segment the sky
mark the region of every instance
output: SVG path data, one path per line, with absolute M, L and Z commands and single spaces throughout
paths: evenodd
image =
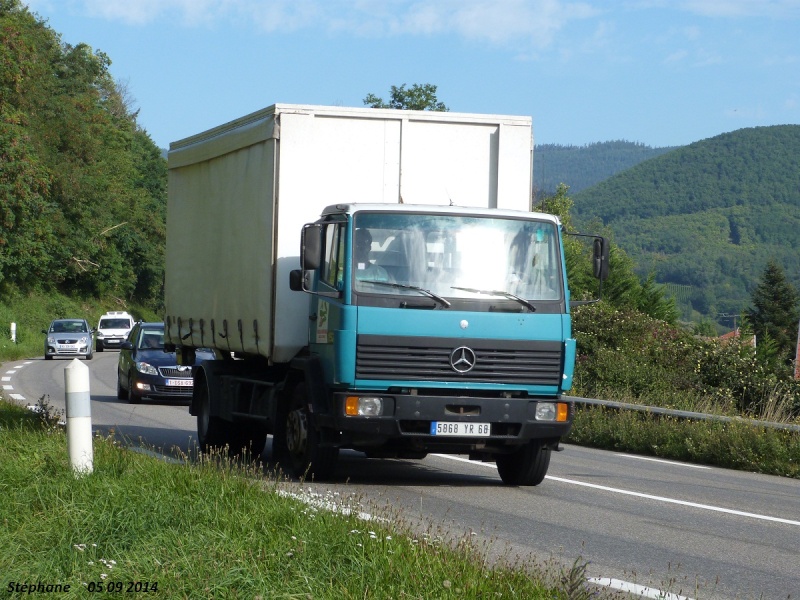
M 124 84 L 138 114 L 138 123 L 160 147 L 277 103 L 364 107 L 363 99 L 371 93 L 388 101 L 392 85 L 434 84 L 439 98 L 453 112 L 532 116 L 536 144 L 582 145 L 623 139 L 653 147 L 680 146 L 742 128 L 800 123 L 800 0 L 21 0 L 69 45 L 84 43 L 110 56 L 112 77 Z

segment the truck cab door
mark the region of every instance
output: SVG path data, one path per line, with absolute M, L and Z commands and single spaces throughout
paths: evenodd
M 335 332 L 342 329 L 344 303 L 345 271 L 345 248 L 346 222 L 342 220 L 320 224 L 320 263 L 314 279 L 310 309 L 309 332 L 309 350 L 321 359 L 325 373 L 327 383 L 333 382 L 334 376 L 335 352 Z

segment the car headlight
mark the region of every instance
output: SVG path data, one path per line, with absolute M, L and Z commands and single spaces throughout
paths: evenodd
M 140 361 L 137 361 L 135 364 L 138 371 L 141 373 L 149 375 L 158 375 L 158 372 L 156 368 L 148 363 Z
M 81 343 L 84 344 L 88 344 L 89 340 L 90 339 L 86 336 L 85 336 L 81 338 Z
M 47 341 L 50 344 L 54 344 L 55 342 L 55 338 L 51 336 L 48 336 Z
M 104 333 L 102 332 L 97 332 L 97 334 L 96 334 L 98 338 L 102 338 L 104 337 Z

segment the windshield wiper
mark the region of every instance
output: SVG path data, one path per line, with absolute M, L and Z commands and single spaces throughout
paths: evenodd
M 416 291 L 433 299 L 446 308 L 450 308 L 451 304 L 448 300 L 426 289 L 416 286 L 385 281 L 369 280 L 359 280 L 359 283 L 366 283 L 396 288 L 408 289 Z
M 451 286 L 451 289 L 453 289 L 480 294 L 504 297 L 515 301 L 529 309 L 532 313 L 536 311 L 536 307 L 525 299 L 506 291 L 500 290 L 483 290 L 472 288 Z

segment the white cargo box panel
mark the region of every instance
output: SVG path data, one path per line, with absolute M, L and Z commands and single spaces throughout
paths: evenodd
M 289 270 L 299 268 L 300 232 L 303 224 L 315 221 L 326 206 L 338 203 L 405 203 L 530 210 L 532 138 L 529 117 L 278 104 L 195 136 L 170 144 L 165 300 L 171 340 L 190 335 L 183 343 L 262 355 L 277 363 L 289 361 L 307 342 L 309 295 L 289 290 Z

